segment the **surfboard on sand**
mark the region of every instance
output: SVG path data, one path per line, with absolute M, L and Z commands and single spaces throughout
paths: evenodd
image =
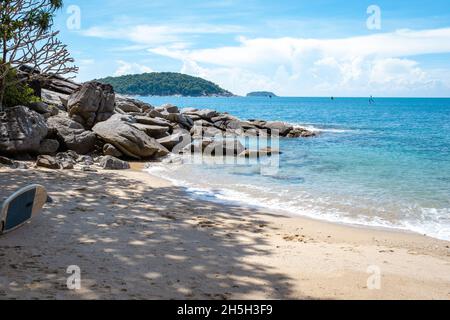
M 0 234 L 4 234 L 12 231 L 22 226 L 42 211 L 43 207 L 48 199 L 47 191 L 42 185 L 31 185 L 18 191 L 9 197 L 2 205 L 0 215 Z

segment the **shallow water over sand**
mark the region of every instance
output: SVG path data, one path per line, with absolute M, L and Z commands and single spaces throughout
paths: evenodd
M 142 99 L 156 105 L 169 102 L 182 107 L 208 108 L 228 112 L 243 119 L 279 120 L 308 127 L 321 133 L 317 139 L 282 139 L 280 143 L 281 152 L 280 167 L 276 172 L 262 175 L 259 165 L 157 165 L 150 171 L 187 187 L 198 196 L 221 200 L 242 201 L 249 204 L 287 210 L 294 213 L 335 221 L 407 229 L 443 239 L 450 240 L 450 99 L 376 99 L 376 104 L 369 104 L 367 99 L 348 98 L 335 100 L 319 98 L 198 98 L 151 97 Z

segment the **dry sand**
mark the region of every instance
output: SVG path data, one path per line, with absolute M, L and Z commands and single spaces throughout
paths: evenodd
M 88 173 L 37 170 L 15 171 L 0 168 L 0 202 L 20 187 L 33 183 L 40 183 L 46 186 L 55 202 L 46 206 L 44 213 L 29 224 L 10 234 L 0 237 L 0 299 L 280 299 L 450 299 L 450 243 L 414 234 L 343 226 L 237 206 L 194 200 L 182 189 L 162 180 L 138 171 Z M 78 265 L 81 270 L 81 290 L 69 290 L 66 285 L 69 265 Z M 381 289 L 370 290 L 367 286 L 368 278 L 378 269 L 381 273 Z

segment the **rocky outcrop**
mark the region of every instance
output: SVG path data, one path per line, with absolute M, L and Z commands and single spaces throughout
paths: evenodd
M 47 120 L 48 127 L 50 131 L 50 136 L 56 138 L 64 149 L 72 150 L 79 154 L 86 154 L 94 150 L 96 142 L 96 135 L 90 131 L 86 131 L 82 125 L 70 119 L 66 116 L 62 115 L 57 115 L 59 116 L 52 117 Z
M 43 116 L 23 106 L 18 106 L 11 108 L 7 108 L 4 113 L 0 115 L 0 153 L 11 155 L 17 155 L 23 153 L 38 153 L 43 139 L 47 136 L 48 130 L 47 125 Z
M 57 154 L 55 159 L 61 169 L 80 168 L 87 171 L 102 167 L 103 163 L 99 165 L 99 156 L 106 156 L 107 167 L 127 167 L 117 158 L 150 159 L 158 159 L 167 155 L 171 151 L 178 154 L 180 151 L 205 153 L 214 156 L 227 155 L 247 157 L 257 157 L 274 155 L 275 151 L 268 149 L 256 151 L 246 150 L 235 136 L 258 137 L 278 134 L 282 137 L 291 138 L 305 138 L 314 137 L 316 133 L 281 122 L 271 122 L 260 120 L 252 120 L 244 121 L 227 113 L 223 113 L 208 109 L 198 109 L 190 108 L 181 110 L 176 106 L 168 104 L 157 108 L 138 100 L 115 94 L 112 87 L 93 81 L 79 85 L 70 81 L 54 77 L 45 83 L 39 83 L 39 90 L 42 94 L 42 102 L 33 103 L 27 107 L 10 108 L 0 119 L 0 154 L 30 156 L 41 155 L 39 162 L 46 167 L 56 167 L 49 156 Z M 57 151 L 68 151 L 61 154 Z
M 112 86 L 103 84 L 94 81 L 85 83 L 69 97 L 67 107 L 70 117 L 75 121 L 83 125 L 86 129 L 90 129 L 97 123 L 108 120 L 113 115 L 115 107 L 115 94 Z
M 93 131 L 100 138 L 104 141 L 113 145 L 126 156 L 137 159 L 142 159 L 159 158 L 166 155 L 170 152 L 154 139 L 148 136 L 147 134 L 133 126 L 134 118 L 120 115 L 114 115 L 105 122 L 101 122 L 94 126 Z

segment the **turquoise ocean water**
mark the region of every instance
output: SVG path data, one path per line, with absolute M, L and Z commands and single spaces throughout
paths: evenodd
M 333 101 L 327 98 L 211 98 L 139 97 L 154 105 L 170 103 L 183 107 L 207 108 L 230 113 L 242 119 L 278 120 L 307 127 L 320 132 L 319 137 L 312 139 L 282 139 L 280 146 L 282 152 L 280 169 L 275 175 L 261 175 L 259 170 L 253 166 L 195 165 L 157 165 L 151 171 L 186 187 L 196 195 L 222 201 L 242 201 L 249 204 L 284 210 L 297 214 L 337 222 L 395 228 L 414 231 L 450 241 L 450 99 L 376 99 L 375 104 L 370 104 L 367 98 L 338 98 Z

